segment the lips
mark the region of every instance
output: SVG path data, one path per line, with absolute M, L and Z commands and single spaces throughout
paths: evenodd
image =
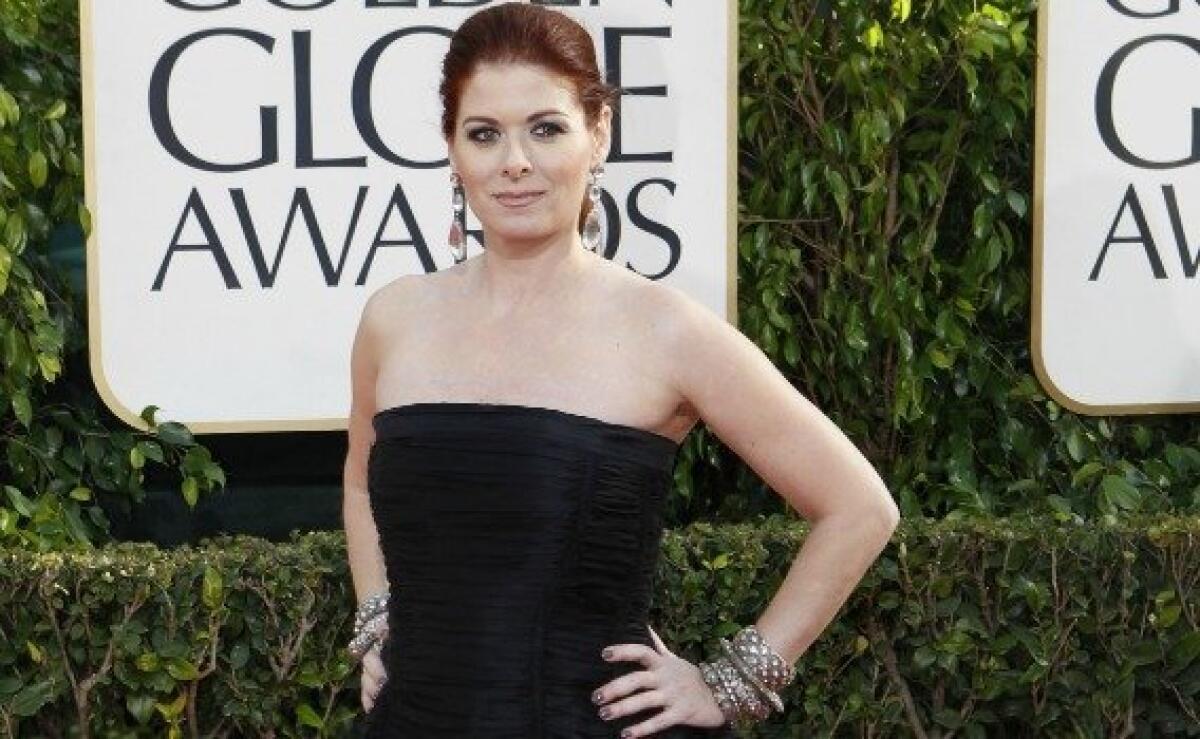
M 514 191 L 510 192 L 494 193 L 496 200 L 507 207 L 511 207 L 516 208 L 528 205 L 540 199 L 545 193 L 545 191 Z

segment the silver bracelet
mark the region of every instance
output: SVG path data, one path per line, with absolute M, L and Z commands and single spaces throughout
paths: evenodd
M 727 658 L 721 657 L 714 661 L 699 665 L 703 679 L 712 691 L 715 700 L 728 724 L 733 725 L 753 719 L 761 719 L 769 715 L 770 708 L 762 702 L 754 689 L 732 665 Z
M 783 703 L 777 691 L 791 682 L 795 676 L 795 669 L 768 645 L 754 626 L 749 626 L 738 632 L 731 641 L 722 638 L 718 641 L 724 655 L 713 662 L 700 664 L 702 677 L 711 690 L 718 705 L 729 723 L 753 720 L 760 721 L 768 717 L 772 709 L 783 711 Z
M 766 698 L 776 711 L 783 711 L 782 701 L 778 694 L 766 687 L 747 663 L 741 657 L 735 648 L 726 640 L 722 638 L 719 643 L 726 656 L 735 669 L 756 689 L 761 696 Z
M 389 591 L 383 590 L 372 594 L 365 598 L 356 611 L 354 626 L 355 633 L 359 633 L 367 621 L 379 614 L 387 610 L 389 601 Z
M 795 668 L 791 665 L 768 644 L 755 626 L 751 625 L 740 630 L 732 639 L 732 647 L 752 671 L 755 676 L 767 689 L 777 692 L 792 682 L 796 673 Z
M 712 692 L 719 708 L 728 723 L 732 724 L 738 719 L 740 711 L 734 698 L 718 671 L 715 664 L 706 662 L 699 665 L 703 680 Z
M 388 629 L 387 612 L 378 614 L 365 623 L 360 631 L 356 633 L 348 645 L 347 650 L 355 661 L 360 661 L 376 642 L 381 641 L 387 637 Z

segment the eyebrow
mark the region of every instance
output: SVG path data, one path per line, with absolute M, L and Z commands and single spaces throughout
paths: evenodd
M 546 109 L 531 114 L 526 118 L 526 122 L 531 122 L 539 118 L 551 115 L 556 115 L 565 116 L 566 114 L 556 109 Z M 464 119 L 463 125 L 472 122 L 480 122 L 494 125 L 498 125 L 499 122 L 495 119 L 483 116 L 471 116 Z

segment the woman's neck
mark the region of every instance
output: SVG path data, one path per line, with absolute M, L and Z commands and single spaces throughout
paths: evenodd
M 579 235 L 572 231 L 531 245 L 527 242 L 518 245 L 487 239 L 488 246 L 480 257 L 475 281 L 476 293 L 482 301 L 488 314 L 498 317 L 553 298 L 572 285 L 595 257 L 583 249 Z

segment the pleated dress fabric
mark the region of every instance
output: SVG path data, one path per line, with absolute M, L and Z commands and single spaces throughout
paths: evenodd
M 599 718 L 590 692 L 618 676 L 645 668 L 635 661 L 606 662 L 600 654 L 604 646 L 620 643 L 653 644 L 647 625 L 652 585 L 663 530 L 662 513 L 679 445 L 655 432 L 553 409 L 523 405 L 464 402 L 419 402 L 384 409 L 372 418 L 376 437 L 368 459 L 369 496 L 390 586 L 389 637 L 381 654 L 389 677 L 363 724 L 365 737 L 396 739 L 609 739 L 661 710 L 657 708 L 606 721 Z M 735 738 L 730 727 L 705 728 L 675 725 L 654 735 L 666 739 Z

